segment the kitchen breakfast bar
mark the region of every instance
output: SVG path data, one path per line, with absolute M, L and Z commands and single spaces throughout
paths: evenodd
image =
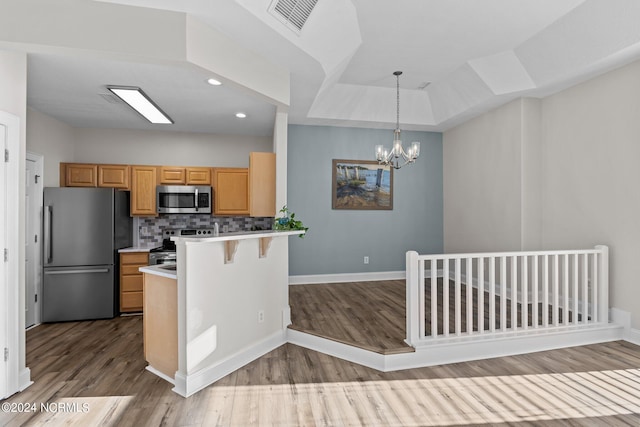
M 172 237 L 176 244 L 177 261 L 175 265 L 158 265 L 139 268 L 144 274 L 144 334 L 145 358 L 149 363 L 148 370 L 174 384 L 173 391 L 185 397 L 189 396 L 286 342 L 286 329 L 290 322 L 290 310 L 288 302 L 288 236 L 302 235 L 305 231 L 258 231 L 239 233 L 227 233 L 214 237 Z

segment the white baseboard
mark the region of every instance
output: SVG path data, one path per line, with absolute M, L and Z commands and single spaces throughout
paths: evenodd
M 370 281 L 395 280 L 404 280 L 406 276 L 405 270 L 401 271 L 373 272 L 354 273 L 332 274 L 308 275 L 303 275 L 289 276 L 289 284 L 292 285 L 317 284 L 330 283 L 357 282 Z
M 480 339 L 454 342 L 435 343 L 416 348 L 415 352 L 385 355 L 354 347 L 294 330 L 287 330 L 287 342 L 381 371 L 386 372 L 500 357 L 606 342 L 622 339 L 623 328 L 618 325 L 610 324 L 581 330 L 568 330 L 542 334 Z
M 290 329 L 287 329 L 287 342 L 295 345 L 355 363 L 377 370 L 384 371 L 384 355 L 345 344 L 310 334 Z
M 640 330 L 631 327 L 631 313 L 617 308 L 610 308 L 610 315 L 611 321 L 617 324 L 622 326 L 624 328 L 623 337 L 624 340 L 636 345 L 640 345 Z
M 237 370 L 267 353 L 286 343 L 286 331 L 282 330 L 275 333 L 243 350 L 236 353 L 219 362 L 202 369 L 192 374 L 184 375 L 178 372 L 176 373 L 173 391 L 184 397 L 188 397 L 227 375 Z
M 29 387 L 29 386 L 33 384 L 33 382 L 30 377 L 30 369 L 28 368 L 24 368 L 19 372 L 18 383 L 18 391 L 22 391 Z
M 640 330 L 629 328 L 631 329 L 625 331 L 624 338 L 624 340 L 636 345 L 640 345 Z
M 423 347 L 418 347 L 414 357 L 397 358 L 392 359 L 387 363 L 389 370 L 408 369 L 445 364 L 464 362 L 523 354 L 614 341 L 622 339 L 623 329 L 619 325 L 609 324 L 590 328 L 541 333 L 535 335 L 509 336 L 456 342 L 452 341 L 439 344 L 434 343 Z
M 150 365 L 147 365 L 146 370 L 156 375 L 175 386 L 175 379 L 161 372 L 155 368 Z

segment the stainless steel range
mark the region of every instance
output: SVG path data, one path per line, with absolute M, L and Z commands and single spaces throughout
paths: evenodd
M 163 245 L 150 250 L 149 259 L 149 265 L 155 265 L 172 263 L 176 263 L 176 248 L 175 244 L 170 237 L 177 236 L 211 237 L 215 235 L 216 230 L 213 228 L 205 228 L 201 229 L 167 229 L 163 230 Z

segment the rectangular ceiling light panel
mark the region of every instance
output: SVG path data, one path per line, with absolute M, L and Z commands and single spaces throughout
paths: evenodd
M 156 124 L 172 124 L 174 123 L 170 117 L 165 113 L 139 88 L 135 87 L 113 86 L 106 86 L 109 90 L 121 99 L 150 122 Z
M 269 8 L 269 12 L 295 32 L 299 33 L 302 29 L 318 0 L 274 0 Z

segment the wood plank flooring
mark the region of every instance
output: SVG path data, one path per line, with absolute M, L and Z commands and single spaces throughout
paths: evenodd
M 247 426 L 429 426 L 438 425 L 635 426 L 640 425 L 640 347 L 621 341 L 503 358 L 387 373 L 380 372 L 292 345 L 283 345 L 186 400 L 171 391 L 172 386 L 144 369 L 141 316 L 130 316 L 108 320 L 41 325 L 27 332 L 27 362 L 35 384 L 1 403 L 68 404 L 66 411 L 0 412 L 0 426 Z
M 289 286 L 292 329 L 322 337 L 382 354 L 394 354 L 415 351 L 403 341 L 406 337 L 406 286 L 404 280 L 301 285 Z M 449 330 L 452 334 L 455 329 L 455 281 L 449 280 Z M 443 334 L 443 290 L 442 279 L 438 279 L 438 323 L 437 334 Z M 467 300 L 466 285 L 462 284 L 460 289 L 461 313 L 461 332 L 467 332 L 466 318 Z M 490 294 L 484 291 L 483 303 L 484 317 L 484 330 L 490 330 Z M 478 289 L 472 288 L 472 297 L 473 323 L 469 328 L 474 331 L 478 330 L 477 314 L 478 310 Z M 425 306 L 428 314 L 431 307 L 431 280 L 425 279 Z M 495 329 L 500 330 L 501 299 L 495 296 Z M 505 323 L 507 328 L 511 328 L 512 301 L 506 297 L 505 302 L 507 318 Z M 522 327 L 522 305 L 517 302 L 517 326 Z M 424 322 L 427 335 L 432 333 L 431 318 L 429 314 Z M 543 305 L 539 304 L 538 317 L 535 322 L 542 325 Z M 528 307 L 528 323 L 533 326 L 531 303 Z M 558 321 L 563 322 L 563 311 L 558 309 Z M 548 322 L 553 322 L 551 307 L 548 311 Z M 569 313 L 570 321 L 573 316 Z
M 404 342 L 406 336 L 405 303 L 405 280 L 400 280 L 349 283 L 297 285 L 289 286 L 289 296 L 292 324 L 290 328 L 383 354 L 410 352 L 415 350 Z

